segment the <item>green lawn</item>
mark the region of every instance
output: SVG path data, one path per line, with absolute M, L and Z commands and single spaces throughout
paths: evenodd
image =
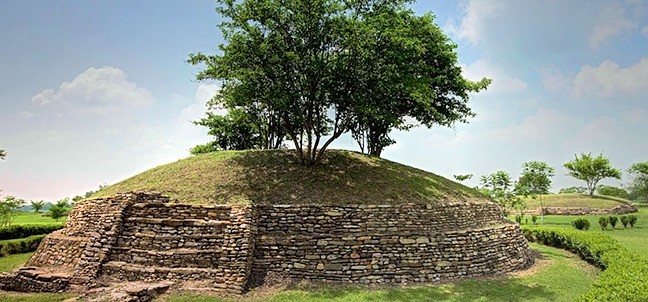
M 19 212 L 13 220 L 12 224 L 16 225 L 21 224 L 46 224 L 63 223 L 66 221 L 67 217 L 62 218 L 58 220 L 58 222 L 50 217 L 46 217 L 42 215 L 45 213 L 23 212 Z
M 0 272 L 5 272 L 19 267 L 23 265 L 29 258 L 34 253 L 32 252 L 33 253 L 14 254 L 8 255 L 1 258 L 0 259 Z
M 639 212 L 633 214 L 638 216 L 637 224 L 632 228 L 624 229 L 620 221 L 618 223 L 615 229 L 610 229 L 604 232 L 621 242 L 627 247 L 643 255 L 648 255 L 648 205 L 638 205 Z M 574 220 L 580 218 L 585 218 L 589 220 L 591 226 L 589 231 L 601 231 L 598 223 L 599 217 L 611 215 L 574 216 L 555 216 L 551 215 L 544 217 L 544 225 L 558 227 L 572 228 L 571 223 Z M 540 218 L 538 218 L 537 224 L 540 225 Z M 619 217 L 622 215 L 614 215 Z
M 525 202 L 528 209 L 533 210 L 542 207 L 541 200 L 545 207 L 580 207 L 601 208 L 608 209 L 613 208 L 621 203 L 627 203 L 627 200 L 614 197 L 599 195 L 590 196 L 583 194 L 550 194 L 548 195 L 543 195 L 536 198 L 528 197 L 523 199 Z

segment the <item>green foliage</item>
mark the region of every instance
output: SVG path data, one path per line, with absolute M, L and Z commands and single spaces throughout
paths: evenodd
M 538 216 L 534 214 L 532 216 L 531 214 L 531 219 L 533 224 L 535 225 L 537 221 Z
M 50 217 L 56 221 L 65 216 L 66 216 L 68 209 L 67 207 L 62 206 L 58 204 L 54 205 L 49 208 L 49 213 Z
M 25 238 L 16 239 L 0 242 L 0 256 L 4 256 L 10 254 L 14 254 L 31 252 L 35 251 L 38 247 L 40 243 L 46 235 L 36 235 Z
M 514 186 L 512 183 L 510 175 L 504 171 L 498 171 L 492 174 L 485 175 L 480 178 L 481 190 L 494 201 L 501 205 L 504 209 L 506 211 L 513 209 L 518 209 L 521 213 L 526 207 L 526 206 L 522 199 L 518 197 L 514 190 Z
M 42 201 L 31 201 L 31 205 L 35 212 L 38 213 L 45 206 L 45 202 L 41 200 Z
M 329 0 L 315 1 L 245 0 L 240 1 L 219 0 L 217 11 L 225 20 L 220 25 L 225 41 L 218 55 L 191 54 L 188 61 L 192 64 L 205 64 L 205 68 L 196 76 L 198 80 L 217 80 L 222 82 L 222 90 L 209 102 L 212 107 L 232 109 L 239 108 L 248 113 L 260 107 L 277 121 L 291 140 L 302 163 L 311 165 L 320 162 L 325 151 L 331 143 L 345 133 L 351 132 L 356 139 L 367 140 L 369 152 L 378 156 L 384 146 L 394 142 L 388 136 L 391 129 L 409 129 L 404 117 L 411 117 L 424 126 L 451 125 L 455 122 L 463 122 L 474 113 L 467 107 L 470 92 L 476 92 L 487 87 L 491 80 L 472 82 L 463 78 L 457 59 L 456 46 L 434 23 L 434 17 L 430 14 L 419 16 L 405 7 L 407 0 L 384 1 L 380 0 L 356 1 Z
M 610 216 L 608 217 L 609 223 L 610 224 L 612 228 L 615 228 L 617 224 L 618 220 L 618 217 L 614 216 Z
M 242 108 L 230 108 L 226 115 L 218 115 L 211 112 L 207 112 L 207 116 L 197 121 L 194 121 L 194 124 L 206 127 L 209 129 L 208 135 L 214 136 L 215 140 L 205 145 L 198 145 L 191 149 L 192 154 L 208 153 L 220 150 L 272 149 L 276 149 L 281 147 L 285 136 L 285 131 L 275 116 L 260 110 L 253 111 Z
M 630 199 L 644 202 L 648 202 L 648 162 L 639 162 L 633 164 L 628 170 L 628 172 L 631 176 L 632 179 L 629 186 L 629 191 Z
M 598 220 L 598 222 L 601 228 L 601 230 L 606 230 L 609 223 L 607 217 L 600 217 Z
M 586 183 L 589 195 L 592 196 L 598 182 L 603 179 L 610 177 L 620 179 L 621 177 L 621 172 L 610 165 L 609 159 L 600 154 L 594 158 L 590 153 L 586 154 L 581 152 L 580 156 L 575 155 L 575 159 L 564 164 L 564 167 L 569 170 L 569 175 L 577 179 L 585 181 Z
M 564 188 L 559 191 L 559 194 L 584 194 L 588 192 L 586 187 L 573 186 L 573 187 Z
M 576 301 L 648 301 L 648 283 L 644 281 L 648 279 L 648 261 L 645 257 L 630 251 L 613 238 L 600 232 L 580 232 L 573 230 L 557 228 L 539 227 L 522 228 L 528 240 L 572 251 L 586 261 L 605 269 L 588 292 L 576 299 Z
M 522 224 L 522 222 L 524 215 L 520 214 L 519 214 L 515 216 L 515 220 L 518 224 Z
M 589 220 L 582 218 L 581 219 L 577 219 L 573 221 L 572 222 L 572 226 L 577 229 L 586 231 L 590 228 L 590 224 Z
M 624 215 L 625 216 L 621 216 L 620 219 L 621 222 L 624 227 L 624 228 L 628 228 L 627 227 L 629 223 L 629 217 Z
M 636 223 L 638 219 L 638 216 L 633 214 L 628 216 L 629 218 L 629 223 L 631 227 L 635 227 L 634 226 Z
M 0 227 L 0 240 L 14 239 L 28 237 L 34 235 L 48 234 L 52 232 L 63 228 L 65 224 L 52 224 L 46 225 L 40 224 L 34 225 L 24 224 L 19 225 L 13 225 L 5 227 Z
M 24 205 L 25 201 L 17 198 L 13 196 L 6 196 L 4 199 L 0 201 L 0 227 L 5 226 L 10 226 L 14 218 L 17 214 L 19 209 Z
M 467 174 L 463 175 L 453 175 L 453 176 L 457 181 L 461 182 L 472 178 L 473 176 L 473 174 Z
M 532 195 L 537 196 L 543 194 L 548 194 L 551 187 L 551 177 L 553 177 L 555 173 L 555 169 L 549 166 L 546 162 L 534 161 L 523 163 L 523 171 L 516 185 L 516 190 L 518 194 L 527 195 Z
M 4 160 L 6 158 L 7 154 L 7 153 L 4 149 L 0 149 L 0 160 Z
M 625 189 L 613 186 L 603 185 L 599 185 L 596 190 L 599 195 L 603 195 L 616 197 L 625 199 L 629 199 L 630 197 L 629 193 L 625 190 Z

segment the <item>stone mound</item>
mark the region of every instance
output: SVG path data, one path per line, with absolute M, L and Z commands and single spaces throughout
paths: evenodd
M 498 205 L 482 200 L 457 202 L 453 201 L 430 203 L 337 205 L 285 204 L 210 205 L 184 204 L 159 193 L 147 192 L 130 192 L 103 198 L 89 199 L 77 204 L 70 214 L 66 227 L 47 236 L 28 262 L 29 266 L 44 268 L 49 272 L 63 272 L 55 287 L 39 281 L 28 286 L 28 291 L 63 291 L 65 286 L 92 288 L 129 281 L 148 282 L 164 281 L 191 282 L 197 287 L 238 294 L 264 282 L 266 275 L 280 275 L 288 279 L 369 284 L 387 283 L 431 282 L 497 275 L 521 269 L 533 262 L 531 251 L 518 225 L 505 220 Z M 0 277 L 0 288 L 20 290 L 13 282 L 25 280 L 13 273 Z

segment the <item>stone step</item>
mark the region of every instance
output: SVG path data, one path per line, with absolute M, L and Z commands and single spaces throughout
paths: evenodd
M 126 224 L 142 224 L 155 225 L 175 227 L 183 227 L 181 226 L 190 227 L 224 227 L 230 224 L 230 221 L 225 220 L 209 219 L 182 219 L 160 218 L 153 218 L 133 216 L 134 217 L 128 217 L 124 220 Z
M 222 249 L 215 247 L 211 249 L 190 249 L 186 248 L 163 250 L 133 249 L 124 247 L 114 247 L 110 256 L 111 261 L 125 262 L 133 264 L 152 266 L 160 266 L 174 268 L 193 266 L 203 268 L 211 268 L 218 267 L 224 261 L 229 261 L 230 259 L 226 257 Z
M 210 286 L 224 285 L 233 286 L 243 285 L 245 280 L 245 263 L 241 263 L 240 269 L 236 270 L 231 270 L 231 265 L 227 270 L 214 268 L 206 268 L 190 267 L 174 268 L 135 264 L 117 261 L 109 261 L 102 266 L 102 277 L 118 281 L 142 281 L 144 282 L 166 280 L 178 280 L 189 281 L 196 280 L 211 283 Z
M 118 247 L 123 247 L 139 249 L 156 250 L 161 250 L 187 248 L 196 248 L 206 246 L 212 246 L 219 247 L 225 245 L 225 234 L 221 232 L 217 233 L 206 233 L 198 232 L 184 233 L 176 235 L 169 235 L 165 232 L 156 232 L 152 231 L 134 232 L 125 230 L 118 239 L 117 244 Z

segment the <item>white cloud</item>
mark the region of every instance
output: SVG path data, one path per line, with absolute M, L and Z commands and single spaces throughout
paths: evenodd
M 99 68 L 90 68 L 77 76 L 72 81 L 62 83 L 58 90 L 47 89 L 32 97 L 32 104 L 43 105 L 54 104 L 71 105 L 76 111 L 83 112 L 88 112 L 103 113 L 114 110 L 121 107 L 132 108 L 144 107 L 150 105 L 154 102 L 153 94 L 145 88 L 139 88 L 135 83 L 128 81 L 127 75 L 123 70 L 113 67 L 103 67 Z
M 598 17 L 594 18 L 598 23 L 596 24 L 590 37 L 590 46 L 593 48 L 598 48 L 608 40 L 613 37 L 625 31 L 636 28 L 636 23 L 625 17 L 625 9 L 621 3 L 614 3 L 614 2 L 609 5 L 602 8 Z
M 460 25 L 457 27 L 451 25 L 449 29 L 461 38 L 464 38 L 473 43 L 479 43 L 483 39 L 485 27 L 483 25 L 488 22 L 492 18 L 496 18 L 498 14 L 504 7 L 505 3 L 501 1 L 470 1 L 464 6 L 465 15 L 462 19 Z
M 648 85 L 646 85 L 646 79 L 648 79 L 648 57 L 644 57 L 636 64 L 623 69 L 616 63 L 607 59 L 597 67 L 592 67 L 588 65 L 582 67 L 580 71 L 573 80 L 571 95 L 581 98 L 586 97 L 608 98 L 643 93 L 648 93 Z
M 34 116 L 34 113 L 27 111 L 22 111 L 17 115 L 23 118 L 29 118 Z
M 493 81 L 486 93 L 497 93 L 502 92 L 507 93 L 511 93 L 523 91 L 527 90 L 527 84 L 521 80 L 507 75 L 502 71 L 495 67 L 491 66 L 483 60 L 478 60 L 467 66 L 463 66 L 464 77 L 474 81 L 480 80 L 481 78 L 486 77 L 492 79 Z
M 490 134 L 491 140 L 495 140 L 509 142 L 522 143 L 531 141 L 535 143 L 546 142 L 551 142 L 554 138 L 564 136 L 566 130 L 573 129 L 576 122 L 574 118 L 563 112 L 552 109 L 539 108 L 535 114 L 527 116 L 521 123 L 501 128 L 494 129 Z

